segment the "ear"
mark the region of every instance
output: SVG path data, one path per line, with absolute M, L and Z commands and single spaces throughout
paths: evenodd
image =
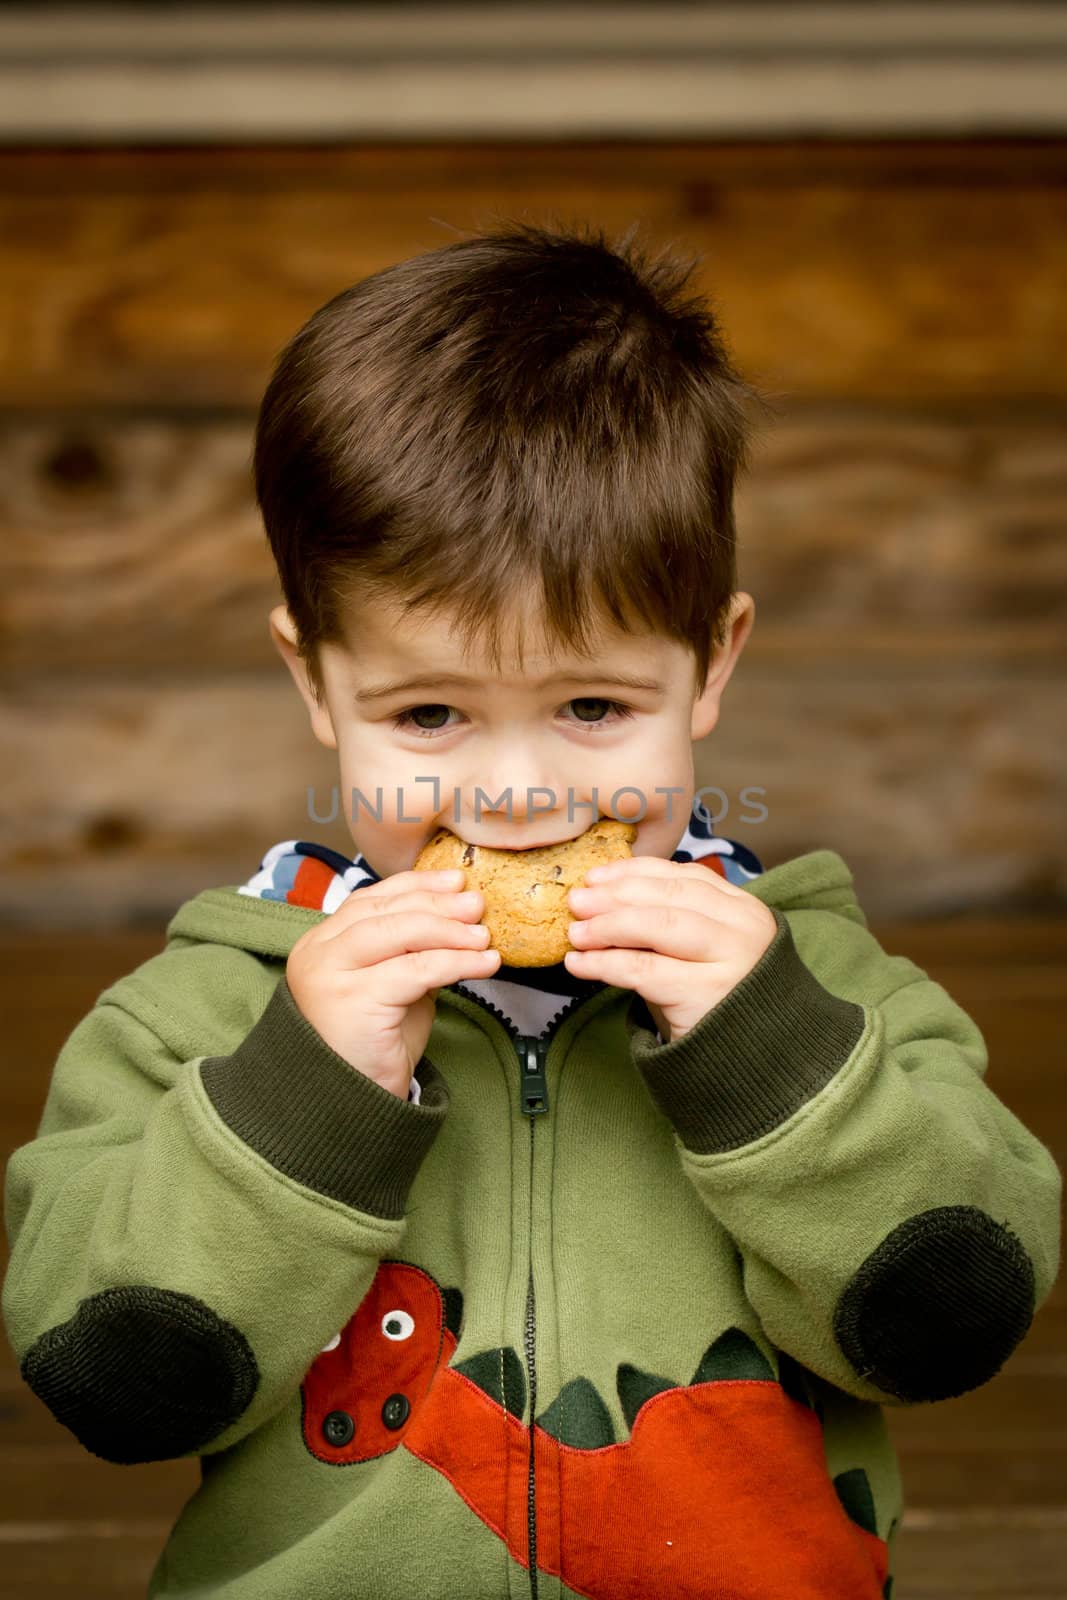
M 280 604 L 270 612 L 268 620 L 272 642 L 289 669 L 309 713 L 313 734 L 318 741 L 328 748 L 337 749 L 337 740 L 327 701 L 318 702 L 304 662 L 298 652 L 296 630 L 286 606 Z
M 753 596 L 738 590 L 733 597 L 726 641 L 716 652 L 710 664 L 704 688 L 700 696 L 694 701 L 691 723 L 691 739 L 696 740 L 705 736 L 717 725 L 722 695 L 753 626 L 755 617 L 755 604 Z

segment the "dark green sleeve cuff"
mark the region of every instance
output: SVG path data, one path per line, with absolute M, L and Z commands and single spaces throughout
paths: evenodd
M 673 1124 L 684 1145 L 695 1153 L 718 1153 L 750 1144 L 788 1119 L 843 1068 L 867 1025 L 864 1007 L 831 994 L 800 959 L 787 918 L 772 906 L 778 928 L 774 940 L 752 970 L 685 1035 L 671 1044 L 658 1044 L 651 1030 L 631 1023 L 631 1052 L 654 1100 Z
M 199 1069 L 204 1088 L 219 1115 L 243 1141 L 278 1169 L 305 1186 L 386 1220 L 403 1217 L 410 1187 L 446 1116 L 449 1100 L 446 1082 L 425 1055 L 416 1068 L 422 1096 L 419 1104 L 403 1100 L 352 1067 L 326 1043 L 299 1010 L 283 975 L 258 1021 L 231 1055 L 202 1059 Z

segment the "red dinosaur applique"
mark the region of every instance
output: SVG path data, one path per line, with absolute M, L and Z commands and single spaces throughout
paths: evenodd
M 749 1336 L 732 1327 L 710 1346 L 688 1386 L 620 1365 L 617 1386 L 631 1436 L 615 1443 L 611 1415 L 588 1379 L 573 1379 L 533 1425 L 537 1490 L 537 1565 L 589 1600 L 711 1600 L 888 1600 L 888 1544 L 877 1536 L 871 1489 L 862 1468 L 829 1479 L 820 1424 L 797 1363 L 781 1351 L 779 1380 Z M 440 1472 L 522 1566 L 528 1561 L 527 1501 L 513 1486 L 526 1481 L 530 1448 L 524 1367 L 513 1349 L 486 1351 L 453 1368 L 463 1298 L 411 1264 L 382 1261 L 370 1288 L 344 1330 L 317 1356 L 302 1385 L 304 1442 L 314 1457 L 334 1465 L 365 1463 L 401 1446 Z

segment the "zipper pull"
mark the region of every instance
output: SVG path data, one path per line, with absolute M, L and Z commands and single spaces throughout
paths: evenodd
M 548 1112 L 549 1108 L 545 1070 L 548 1041 L 530 1036 L 520 1035 L 516 1045 L 522 1071 L 520 1087 L 520 1100 L 522 1113 L 531 1117 Z

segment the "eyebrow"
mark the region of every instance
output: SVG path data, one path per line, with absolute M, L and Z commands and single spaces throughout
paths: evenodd
M 355 698 L 358 703 L 364 704 L 416 689 L 432 689 L 446 685 L 465 687 L 481 685 L 482 680 L 451 673 L 436 675 L 419 675 L 373 686 L 357 691 Z M 625 673 L 611 672 L 601 675 L 592 672 L 584 675 L 559 674 L 532 681 L 536 687 L 567 683 L 579 684 L 592 682 L 639 691 L 664 693 L 666 686 L 660 681 Z

